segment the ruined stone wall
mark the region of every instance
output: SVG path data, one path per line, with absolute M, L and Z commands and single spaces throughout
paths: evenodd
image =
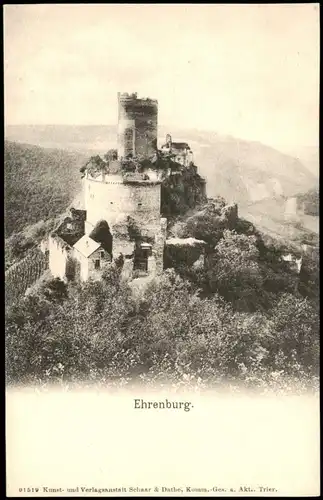
M 118 93 L 118 158 L 124 157 L 130 153 L 134 155 L 141 155 L 145 157 L 149 157 L 153 155 L 156 150 L 157 142 L 158 110 L 158 104 L 156 100 L 148 99 L 139 99 L 136 94 L 122 94 Z
M 49 243 L 48 247 L 49 251 L 49 269 L 53 277 L 57 277 L 63 280 L 67 279 L 66 278 L 66 267 L 68 259 L 72 256 L 72 250 L 60 237 L 53 235 L 49 235 Z
M 154 275 L 162 273 L 164 266 L 164 250 L 166 238 L 167 226 L 167 220 L 163 218 L 159 218 L 155 223 L 153 230 L 149 235 L 149 239 L 145 237 L 145 226 L 140 227 L 140 236 L 137 241 L 123 240 L 117 240 L 114 244 L 114 259 L 121 254 L 124 256 L 124 262 L 122 272 L 122 279 L 127 280 L 133 278 L 135 272 L 134 267 L 136 245 L 140 245 L 140 242 L 146 241 L 148 240 L 151 247 L 151 253 L 148 257 L 147 268 L 147 275 Z
M 126 257 L 129 256 L 133 256 L 135 248 L 135 243 L 126 238 L 114 238 L 113 243 L 113 255 L 115 259 L 120 253 Z
M 71 247 L 84 235 L 84 223 L 86 215 L 85 211 L 78 211 L 72 208 L 70 217 L 66 217 L 62 222 L 55 230 L 56 234 Z
M 167 229 L 167 218 L 161 218 L 160 221 L 159 230 L 156 234 L 155 239 L 155 243 L 153 249 L 153 255 L 155 259 L 155 271 L 157 275 L 163 272 L 164 266 L 164 250 L 166 241 Z
M 78 251 L 74 248 L 74 254 L 75 258 L 79 264 L 80 280 L 82 281 L 86 281 L 89 277 L 89 260 Z

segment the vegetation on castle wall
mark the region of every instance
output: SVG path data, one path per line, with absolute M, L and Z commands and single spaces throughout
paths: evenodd
M 81 168 L 79 172 L 84 173 L 86 169 L 92 177 L 96 177 L 103 172 L 107 174 L 112 173 L 119 173 L 123 174 L 136 173 L 140 174 L 145 172 L 145 170 L 150 169 L 165 172 L 171 167 L 174 171 L 180 171 L 180 165 L 173 161 L 173 155 L 167 154 L 167 155 L 157 151 L 155 155 L 149 158 L 139 155 L 135 155 L 129 154 L 127 157 L 118 159 L 118 155 L 117 150 L 112 149 L 102 156 L 98 155 L 91 156 Z
M 84 165 L 80 168 L 80 172 L 84 174 L 85 170 L 94 178 L 101 174 L 102 172 L 104 173 L 108 173 L 109 171 L 109 157 L 110 157 L 109 153 L 107 153 L 104 160 L 100 155 L 91 156 Z
M 148 169 L 160 172 L 163 180 L 161 186 L 161 215 L 169 219 L 173 219 L 206 202 L 206 197 L 204 191 L 205 182 L 197 172 L 197 168 L 193 165 L 185 167 L 174 161 L 174 155 L 162 153 L 158 150 L 153 158 L 148 159 L 138 156 L 131 156 L 120 159 L 120 172 L 126 181 L 127 176 L 138 175 L 138 179 L 145 181 L 149 180 Z M 102 157 L 98 155 L 90 158 L 83 166 L 80 170 L 84 173 L 86 169 L 94 178 L 103 172 L 106 174 L 115 173 L 114 163 L 116 158 L 116 150 L 111 150 Z M 110 167 L 113 163 L 113 172 L 110 172 Z M 173 174 L 168 176 L 169 169 Z
M 104 154 L 103 158 L 107 164 L 113 161 L 117 160 L 118 156 L 118 154 L 117 149 L 111 149 L 105 154 Z

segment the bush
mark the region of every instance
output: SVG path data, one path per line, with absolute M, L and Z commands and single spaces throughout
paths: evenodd
M 297 299 L 288 293 L 280 297 L 271 316 L 260 312 L 250 313 L 236 311 L 217 294 L 203 299 L 189 281 L 183 279 L 172 270 L 167 270 L 162 276 L 149 284 L 142 298 L 134 298 L 129 288 L 121 281 L 116 271 L 100 282 L 68 285 L 68 297 L 64 299 L 61 284 L 52 282 L 49 288 L 57 290 L 54 295 L 42 292 L 25 298 L 16 306 L 7 311 L 6 326 L 6 357 L 8 382 L 98 381 L 105 384 L 127 384 L 138 381 L 148 384 L 168 383 L 179 384 L 196 383 L 207 386 L 227 383 L 261 387 L 291 379 L 309 382 L 317 375 L 318 359 L 318 342 L 317 313 L 308 299 Z

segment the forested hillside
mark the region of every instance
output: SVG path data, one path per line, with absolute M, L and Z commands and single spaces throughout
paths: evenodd
M 57 216 L 64 211 L 80 189 L 80 181 L 79 168 L 83 163 L 86 156 L 81 153 L 75 153 L 54 149 L 46 149 L 35 146 L 5 141 L 5 155 L 4 159 L 5 181 L 5 236 L 7 237 L 22 230 L 28 225 Z

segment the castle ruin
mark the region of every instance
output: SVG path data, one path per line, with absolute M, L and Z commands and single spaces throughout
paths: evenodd
M 165 177 L 174 174 L 169 167 L 166 172 L 154 167 L 157 158 L 164 154 L 176 157 L 175 161 L 183 167 L 187 167 L 192 161 L 192 154 L 188 144 L 174 143 L 169 138 L 165 147 L 157 150 L 158 100 L 138 98 L 137 94 L 118 93 L 118 116 L 117 157 L 111 159 L 108 166 L 99 158 L 99 164 L 94 165 L 91 159 L 82 169 L 83 179 L 84 210 L 71 209 L 70 216 L 49 236 L 49 267 L 52 275 L 64 279 L 78 279 L 85 281 L 90 278 L 99 279 L 104 268 L 114 262 L 121 265 L 123 276 L 128 279 L 142 275 L 152 275 L 162 273 L 164 266 L 164 250 L 166 242 L 167 219 L 161 216 L 161 185 Z M 124 168 L 135 158 L 141 158 L 141 169 Z

